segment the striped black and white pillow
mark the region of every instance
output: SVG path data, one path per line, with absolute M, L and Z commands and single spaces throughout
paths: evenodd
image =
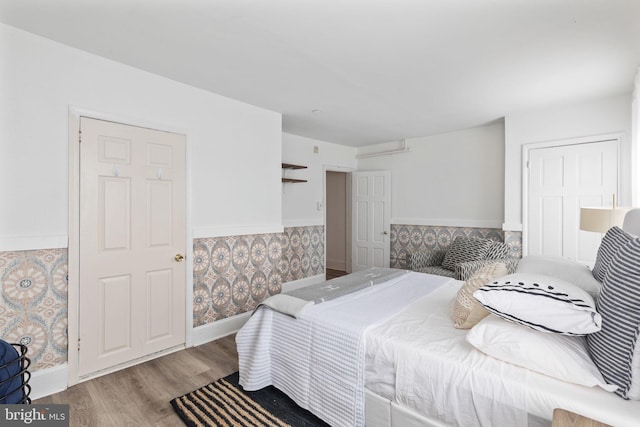
M 592 272 L 594 277 L 601 282 L 603 281 L 607 270 L 614 256 L 620 248 L 628 243 L 634 238 L 616 225 L 608 230 L 603 238 L 597 253 L 597 257 Z
M 507 320 L 524 325 L 539 331 L 569 335 L 585 335 L 599 331 L 601 327 L 601 317 L 596 311 L 593 298 L 584 290 L 568 282 L 548 276 L 516 273 L 501 278 L 474 291 L 474 297 L 489 311 Z
M 448 249 L 441 266 L 450 270 L 455 270 L 456 265 L 461 263 L 485 259 L 487 253 L 491 245 L 491 241 L 487 239 L 457 236 Z
M 602 330 L 587 337 L 590 354 L 598 368 L 607 382 L 618 386 L 616 393 L 627 399 L 640 400 L 640 390 L 638 386 L 640 379 L 640 366 L 632 361 L 638 358 L 638 339 L 640 324 L 640 237 L 632 240 L 618 250 L 611 262 L 604 278 L 602 290 L 598 299 L 597 308 L 603 319 Z

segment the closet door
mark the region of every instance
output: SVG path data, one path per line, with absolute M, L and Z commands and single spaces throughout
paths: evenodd
M 559 256 L 575 260 L 587 264 L 593 264 L 601 238 L 600 234 L 579 230 L 579 213 L 581 207 L 590 207 L 611 206 L 613 194 L 617 194 L 618 184 L 618 140 L 609 140 L 590 143 L 567 145 L 529 150 L 529 182 L 528 219 L 527 228 L 528 254 Z
M 176 134 L 81 117 L 80 168 L 80 241 L 79 376 L 87 376 L 165 349 L 185 344 L 185 265 L 183 256 L 185 251 L 185 137 Z

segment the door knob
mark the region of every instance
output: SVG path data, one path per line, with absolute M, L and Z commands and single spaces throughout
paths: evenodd
M 383 231 L 384 236 L 385 235 L 388 235 L 388 231 L 384 230 L 386 231 Z
M 176 262 L 182 262 L 184 260 L 184 256 L 181 254 L 176 254 L 174 258 Z

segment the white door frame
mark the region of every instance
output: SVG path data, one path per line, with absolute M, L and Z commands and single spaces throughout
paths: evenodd
M 605 134 L 540 142 L 528 143 L 522 145 L 522 163 L 521 167 L 522 173 L 522 256 L 528 255 L 528 219 L 529 215 L 528 211 L 529 205 L 529 169 L 530 153 L 532 149 L 549 148 L 592 143 L 615 140 L 618 148 L 617 165 L 617 191 L 620 195 L 620 158 L 621 140 L 624 133 L 613 133 L 609 134 Z
M 322 180 L 323 184 L 323 211 L 324 233 L 324 255 L 325 273 L 327 266 L 327 212 L 326 208 L 327 202 L 327 185 L 326 180 L 327 172 L 342 172 L 347 174 L 346 190 L 347 194 L 346 201 L 347 199 L 346 207 L 348 220 L 346 225 L 348 238 L 346 241 L 346 269 L 347 273 L 351 273 L 351 249 L 352 245 L 351 220 L 352 211 L 351 194 L 351 172 L 357 171 L 355 168 L 329 165 L 323 165 L 323 176 Z
M 185 257 L 186 310 L 185 315 L 186 319 L 185 346 L 191 348 L 193 339 L 192 335 L 193 331 L 193 260 L 190 252 L 193 245 L 191 218 L 191 150 L 189 136 L 190 132 L 182 128 L 137 118 L 104 113 L 71 106 L 69 112 L 68 143 L 69 147 L 68 212 L 68 230 L 69 235 L 68 248 L 68 322 L 67 387 L 80 383 L 78 346 L 79 334 L 79 304 L 80 286 L 79 279 L 80 257 L 79 249 L 80 229 L 79 225 L 80 211 L 79 195 L 80 175 L 80 154 L 78 140 L 80 129 L 80 118 L 84 117 L 181 134 L 185 136 L 186 174 L 185 243 L 186 252 Z

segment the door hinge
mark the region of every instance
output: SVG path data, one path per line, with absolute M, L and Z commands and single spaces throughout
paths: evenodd
M 79 128 L 78 135 L 78 139 L 79 141 L 77 142 L 81 143 L 81 134 L 82 134 L 80 129 Z
M 80 351 L 80 338 L 78 338 L 77 346 L 77 350 Z

